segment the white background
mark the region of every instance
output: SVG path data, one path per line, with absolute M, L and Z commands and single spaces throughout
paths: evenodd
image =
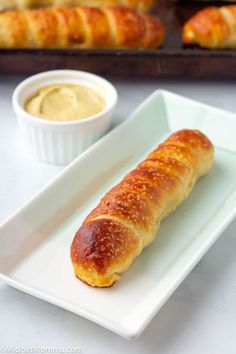
M 18 291 L 0 282 L 0 351 L 5 346 L 13 346 L 18 351 L 20 345 L 27 348 L 40 346 L 43 353 L 48 347 L 53 347 L 59 351 L 65 349 L 73 351 L 77 347 L 83 349 L 83 353 L 95 354 L 100 353 L 128 353 L 193 354 L 236 354 L 236 220 L 228 228 L 221 237 L 191 273 L 157 315 L 143 334 L 136 341 L 130 342 L 80 317 Z M 0 75 L 0 222 L 2 222 L 28 200 L 55 176 L 63 167 L 43 164 L 33 160 L 19 141 L 16 122 L 11 105 L 11 98 L 14 87 L 24 78 L 20 77 L 11 78 Z M 162 88 L 236 113 L 236 83 L 220 81 L 209 82 L 144 80 L 123 80 L 111 79 L 118 89 L 119 97 L 119 104 L 113 120 L 113 126 L 117 125 L 151 93 L 156 89 Z

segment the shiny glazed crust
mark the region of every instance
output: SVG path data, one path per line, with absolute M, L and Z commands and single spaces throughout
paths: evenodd
M 213 164 L 214 148 L 209 139 L 197 130 L 181 130 L 170 136 L 164 143 L 160 145 L 142 162 L 117 185 L 108 192 L 102 199 L 100 203 L 88 216 L 76 234 L 71 246 L 71 258 L 76 276 L 91 286 L 106 287 L 111 285 L 120 278 L 120 274 L 126 270 L 138 255 L 142 252 L 143 248 L 149 245 L 154 240 L 162 219 L 170 214 L 188 196 L 199 177 L 207 173 Z
M 214 7 L 208 7 L 200 11 L 187 21 L 183 28 L 183 43 L 188 45 L 192 45 L 197 44 L 204 48 L 216 49 L 225 48 L 236 48 L 236 5 L 228 5 L 230 6 Z
M 89 7 L 79 7 L 77 8 L 64 8 L 10 11 L 0 14 L 0 47 L 3 48 L 121 48 L 125 49 L 138 48 L 156 48 L 160 46 L 164 39 L 164 29 L 160 20 L 147 14 L 139 13 L 134 10 L 122 7 L 112 7 L 104 9 Z
M 52 7 L 67 7 L 92 6 L 101 8 L 111 6 L 124 6 L 136 9 L 140 11 L 147 11 L 154 5 L 154 0 L 0 0 L 0 11 L 12 9 L 27 9 L 31 8 Z

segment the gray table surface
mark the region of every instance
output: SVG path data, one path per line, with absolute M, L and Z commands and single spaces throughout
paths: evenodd
M 137 354 L 142 353 L 207 354 L 236 353 L 236 221 L 234 221 L 186 279 L 157 315 L 143 334 L 136 341 L 130 342 L 80 317 L 16 290 L 0 282 L 0 353 L 6 350 L 6 346 L 11 347 L 12 351 L 24 352 L 28 350 L 32 352 L 45 352 L 51 350 L 59 352 L 75 352 L 80 350 L 84 353 L 133 353 Z M 20 77 L 0 77 L 0 223 L 26 202 L 58 173 L 63 167 L 44 164 L 33 160 L 20 144 L 15 117 L 11 105 L 11 98 L 14 87 L 24 78 Z M 118 89 L 119 97 L 119 104 L 113 120 L 113 126 L 118 124 L 151 93 L 159 87 L 236 113 L 236 82 L 216 81 L 212 82 L 141 80 L 125 80 L 111 79 Z

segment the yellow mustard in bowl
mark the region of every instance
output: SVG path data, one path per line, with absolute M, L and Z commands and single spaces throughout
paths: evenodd
M 104 110 L 105 106 L 105 99 L 97 91 L 89 87 L 75 84 L 55 84 L 41 88 L 31 97 L 27 100 L 24 107 L 27 113 L 42 119 L 54 121 L 74 121 L 88 118 L 97 114 Z

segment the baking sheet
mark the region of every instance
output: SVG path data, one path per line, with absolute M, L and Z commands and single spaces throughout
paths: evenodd
M 236 50 L 211 50 L 201 49 L 196 46 L 193 48 L 183 47 L 181 40 L 181 33 L 184 22 L 198 10 L 206 6 L 213 5 L 223 5 L 228 3 L 223 1 L 213 2 L 215 1 L 165 0 L 158 0 L 156 7 L 152 11 L 153 14 L 158 14 L 165 24 L 166 30 L 166 39 L 162 48 L 155 50 L 117 50 L 93 49 L 89 50 L 81 49 L 57 49 L 37 50 L 39 49 L 26 50 L 14 49 L 16 50 L 0 49 L 0 74 L 31 74 L 47 70 L 58 69 L 78 69 L 92 72 L 103 75 L 113 75 L 127 77 L 145 76 L 163 78 L 169 77 L 174 78 L 236 78 Z

